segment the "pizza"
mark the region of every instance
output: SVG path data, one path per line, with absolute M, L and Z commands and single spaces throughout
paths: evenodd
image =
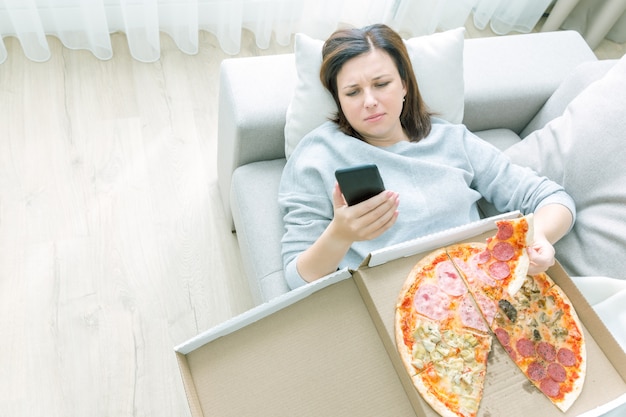
M 582 326 L 572 305 L 564 292 L 543 272 L 534 276 L 527 276 L 519 292 L 512 296 L 507 294 L 499 303 L 500 307 L 491 326 L 498 340 L 515 363 L 533 384 L 538 388 L 560 409 L 565 412 L 574 402 L 582 391 L 586 370 L 586 354 Z
M 402 359 L 416 389 L 435 411 L 444 417 L 476 416 L 482 394 L 488 356 L 492 339 L 461 277 L 444 249 L 433 252 L 419 261 L 412 270 L 403 287 L 396 311 L 396 339 Z
M 436 250 L 419 261 L 410 272 L 401 290 L 396 307 L 395 329 L 398 351 L 417 391 L 442 416 L 476 416 L 482 395 L 484 378 L 493 335 L 526 377 L 562 411 L 566 411 L 580 394 L 584 382 L 586 358 L 582 326 L 570 301 L 559 287 L 544 273 L 527 277 L 529 261 L 526 249 L 532 240 L 532 215 L 519 218 L 495 222 L 499 231 L 484 242 L 463 243 Z

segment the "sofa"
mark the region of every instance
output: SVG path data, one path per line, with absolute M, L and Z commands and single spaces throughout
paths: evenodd
M 515 162 L 526 165 L 561 182 L 576 198 L 585 198 L 595 185 L 590 180 L 579 190 L 575 190 L 577 180 L 571 178 L 577 166 L 567 167 L 569 155 L 566 130 L 575 127 L 562 118 L 571 102 L 592 84 L 603 77 L 618 65 L 618 60 L 599 61 L 580 35 L 574 30 L 461 40 L 458 64 L 441 67 L 460 71 L 461 85 L 452 89 L 453 99 L 443 97 L 445 102 L 460 101 L 460 109 L 451 118 L 466 125 L 472 132 L 508 153 Z M 277 201 L 279 182 L 289 149 L 286 145 L 287 129 L 294 114 L 294 101 L 301 92 L 302 74 L 308 67 L 298 68 L 299 51 L 297 41 L 294 54 L 225 59 L 222 63 L 220 77 L 218 131 L 218 183 L 227 221 L 237 235 L 243 263 L 253 297 L 259 304 L 290 291 L 284 278 L 281 254 L 282 220 Z M 581 233 L 598 234 L 602 238 L 623 246 L 607 255 L 626 252 L 625 239 L 607 235 L 614 227 L 624 231 L 626 204 L 621 191 L 613 205 L 624 205 L 620 213 L 610 212 L 609 224 L 600 232 L 586 229 L 587 210 L 579 210 L 579 219 L 585 227 L 571 231 L 578 243 L 557 249 L 557 258 L 571 275 L 592 275 L 615 276 L 626 263 L 624 259 L 606 269 L 606 256 L 584 252 L 588 247 L 580 247 Z M 612 159 L 609 152 L 600 152 L 605 160 L 573 159 L 574 163 L 596 172 L 611 164 L 624 165 L 624 159 Z M 593 144 L 581 151 L 592 159 Z M 483 208 L 485 215 L 494 214 L 486 203 Z M 426 70 L 434 61 L 421 59 Z M 576 269 L 576 261 L 586 263 L 581 270 Z M 428 54 L 438 54 L 438 48 L 430 48 Z M 550 140 L 557 143 L 551 148 L 544 145 Z M 451 90 L 443 85 L 434 85 L 440 90 Z M 589 180 L 583 172 L 579 181 Z M 421 88 L 426 83 L 417 76 Z M 616 278 L 625 278 L 623 272 Z

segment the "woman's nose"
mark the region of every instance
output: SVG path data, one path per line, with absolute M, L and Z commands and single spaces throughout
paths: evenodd
M 365 91 L 364 100 L 364 107 L 367 108 L 375 107 L 377 104 L 377 99 L 371 91 Z

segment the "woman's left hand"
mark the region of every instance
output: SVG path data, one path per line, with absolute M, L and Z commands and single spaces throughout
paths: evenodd
M 536 235 L 533 243 L 527 250 L 530 262 L 528 273 L 528 275 L 533 275 L 544 272 L 555 263 L 555 250 L 553 246 L 546 238 L 542 237 L 538 238 Z

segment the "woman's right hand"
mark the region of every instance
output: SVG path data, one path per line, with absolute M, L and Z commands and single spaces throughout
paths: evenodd
M 351 243 L 357 241 L 371 240 L 381 235 L 395 224 L 398 214 L 399 197 L 398 193 L 386 190 L 371 198 L 353 206 L 348 206 L 342 194 L 338 184 L 336 182 L 333 192 L 334 217 L 329 226 L 334 236 L 339 239 Z
M 356 241 L 374 239 L 394 225 L 398 215 L 397 209 L 399 202 L 398 194 L 391 191 L 385 191 L 367 200 L 353 206 L 348 206 L 337 183 L 333 191 L 334 217 L 322 234 L 312 245 L 298 256 L 297 263 L 297 271 L 303 279 L 310 282 L 335 271 L 352 244 Z

